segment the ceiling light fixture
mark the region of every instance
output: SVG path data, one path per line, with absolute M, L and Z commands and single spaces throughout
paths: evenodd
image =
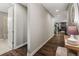
M 59 10 L 56 10 L 56 12 L 59 12 Z

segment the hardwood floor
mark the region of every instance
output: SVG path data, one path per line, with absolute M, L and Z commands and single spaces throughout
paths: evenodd
M 57 47 L 59 46 L 64 47 L 64 33 L 59 33 L 59 35 L 56 35 L 52 38 L 39 50 L 34 56 L 55 56 L 56 54 L 55 55 Z M 13 50 L 10 51 L 1 55 L 2 56 L 27 56 L 27 46 L 27 45 L 20 48 Z M 72 53 L 70 55 L 73 53 L 75 56 L 76 54 L 74 51 L 68 50 L 68 53 Z
M 12 50 L 8 52 L 1 55 L 2 56 L 27 56 L 27 45 L 26 45 L 22 47 L 14 50 Z
M 52 38 L 39 50 L 34 56 L 55 56 L 56 50 L 58 46 L 64 47 L 64 33 L 59 33 L 59 35 L 57 37 L 56 35 Z M 70 50 L 68 50 L 68 54 L 70 52 L 74 54 L 76 54 Z

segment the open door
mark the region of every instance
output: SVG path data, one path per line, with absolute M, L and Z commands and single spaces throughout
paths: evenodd
M 24 5 L 19 4 L 15 4 L 14 7 L 14 48 L 16 49 L 21 47 L 27 44 L 27 21 L 26 23 L 27 19 L 27 15 L 26 11 L 27 13 L 26 7 L 22 6 Z

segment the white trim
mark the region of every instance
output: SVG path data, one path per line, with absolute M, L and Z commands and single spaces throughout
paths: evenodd
M 48 40 L 47 40 L 37 48 L 31 53 L 27 52 L 27 56 L 33 56 L 39 49 L 45 45 L 48 41 L 49 40 L 55 35 L 53 34 L 54 35 L 50 36 Z
M 27 44 L 27 42 L 24 43 L 20 45 L 15 47 L 14 49 L 20 48 L 21 47 Z

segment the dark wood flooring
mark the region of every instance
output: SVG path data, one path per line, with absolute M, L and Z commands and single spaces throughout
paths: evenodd
M 51 38 L 39 51 L 33 56 L 55 56 L 56 50 L 58 46 L 64 47 L 64 33 L 59 33 L 58 37 L 56 34 L 53 38 Z M 27 56 L 27 46 L 27 45 L 20 48 L 13 50 L 10 51 L 1 55 L 2 56 Z M 68 53 L 73 51 L 69 50 L 68 49 Z M 75 54 L 74 51 L 73 53 Z
M 58 37 L 56 34 L 53 38 L 51 38 L 39 51 L 33 56 L 55 56 L 56 50 L 58 46 L 64 47 L 64 33 L 59 33 Z M 68 51 L 69 51 L 69 50 L 68 49 Z
M 2 56 L 27 56 L 27 45 L 26 45 L 22 47 L 14 50 L 12 50 L 8 52 L 1 55 Z

